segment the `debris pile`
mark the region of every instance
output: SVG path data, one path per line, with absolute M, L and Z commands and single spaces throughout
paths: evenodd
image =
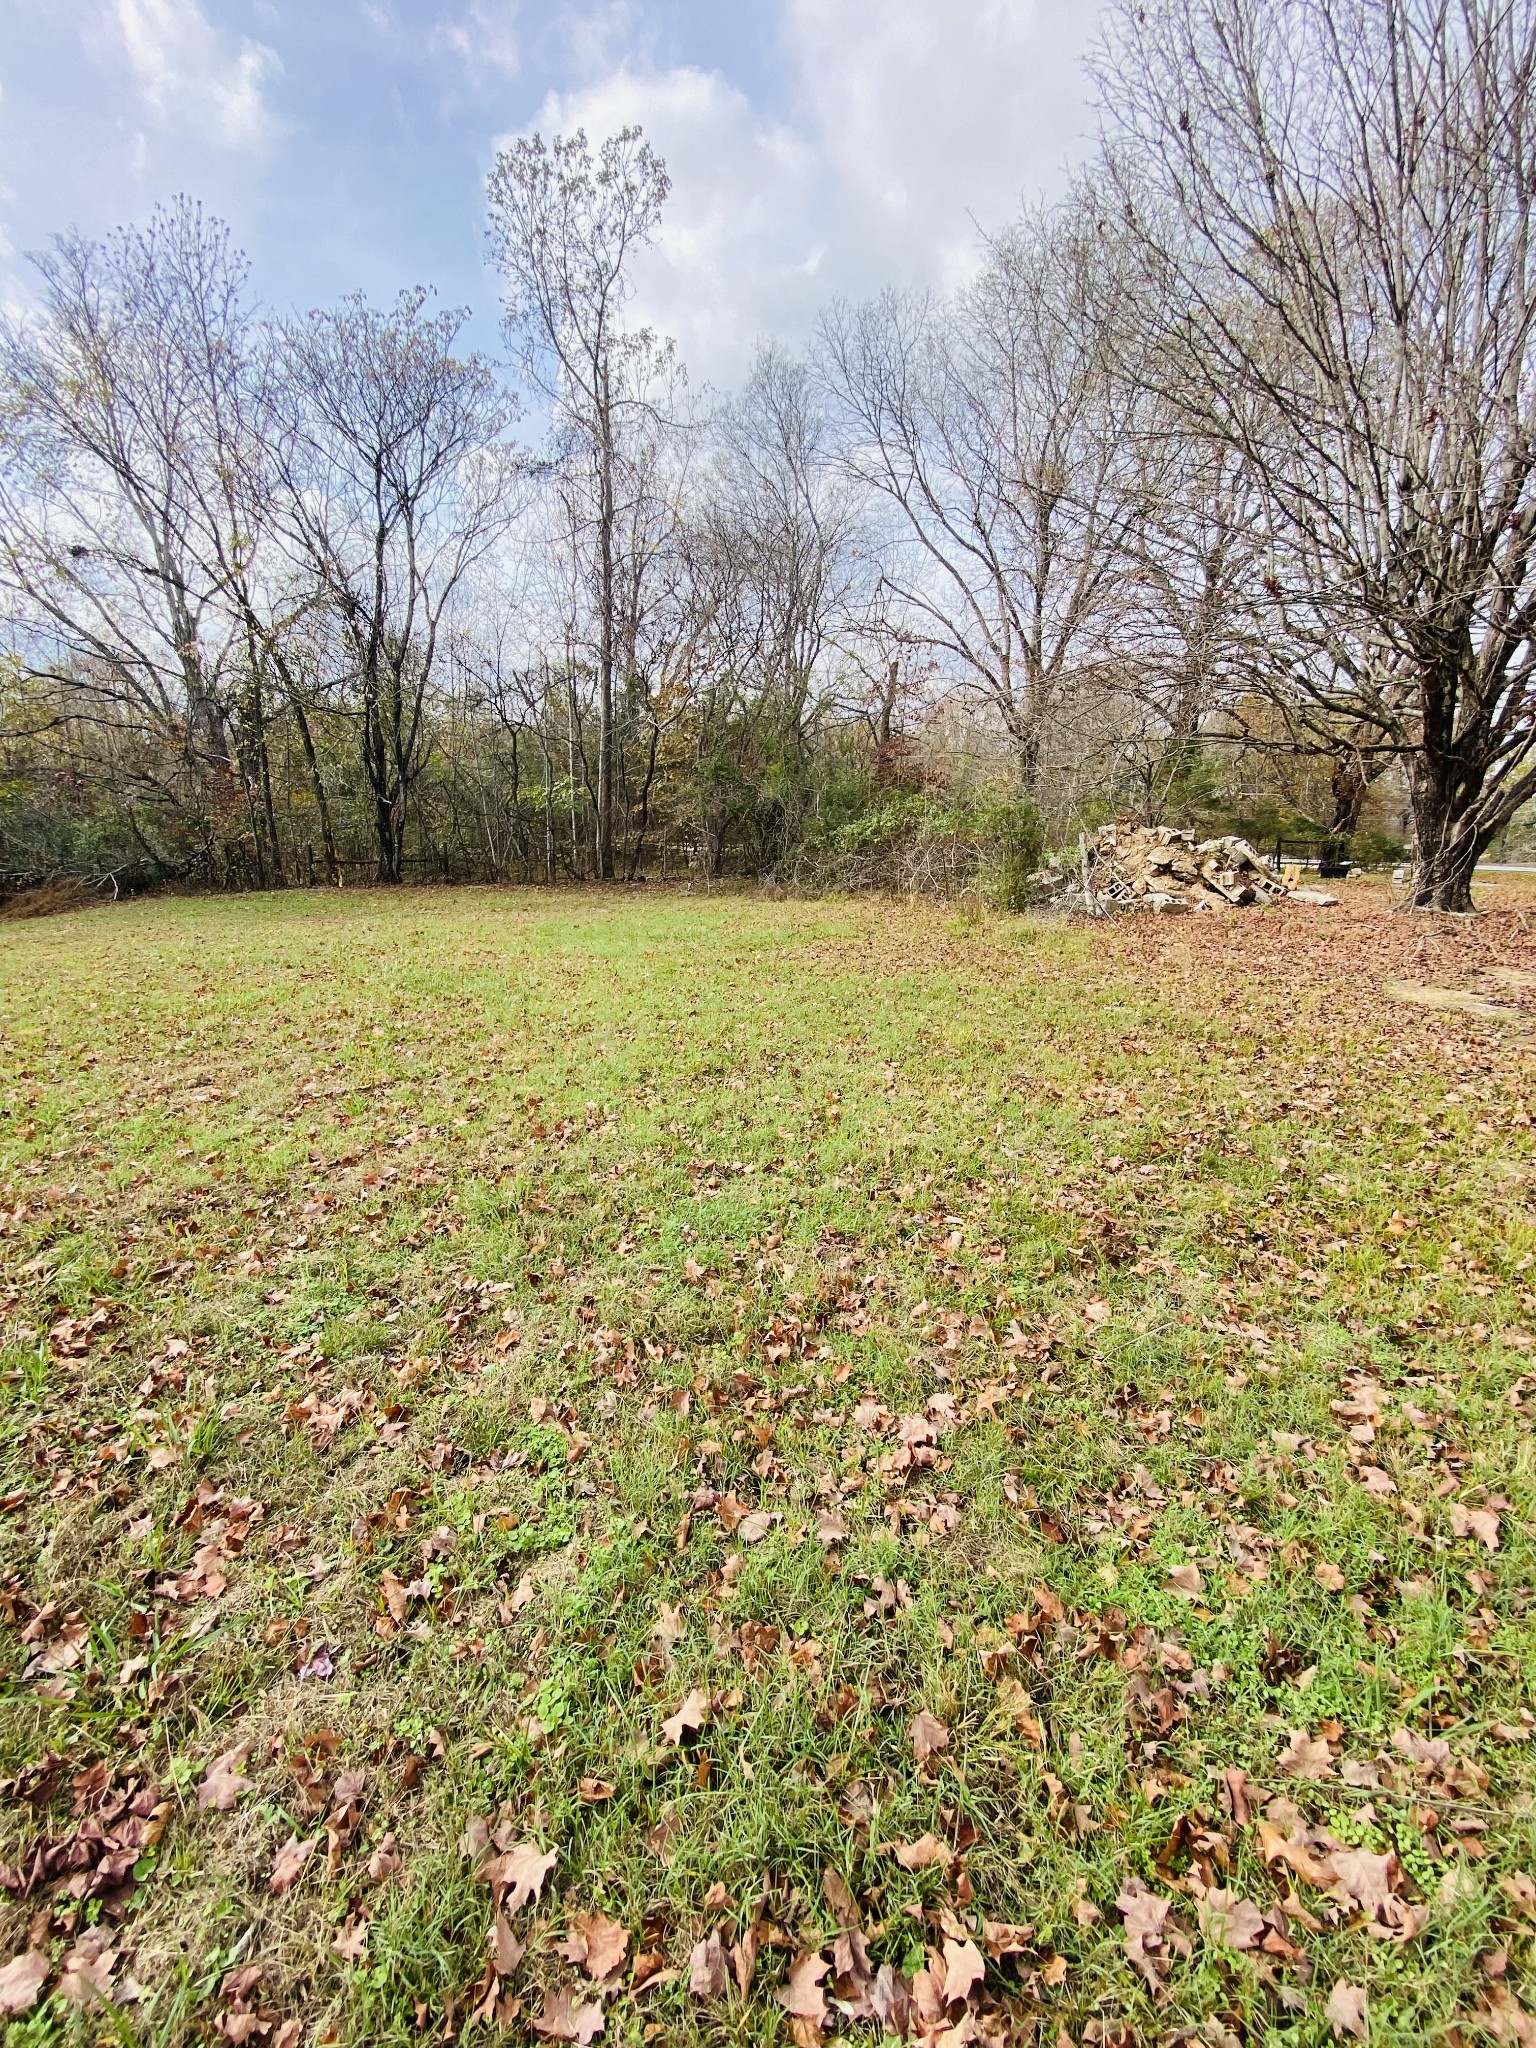
M 1197 843 L 1192 833 L 1167 828 L 1111 824 L 1082 841 L 1078 859 L 1057 855 L 1034 879 L 1045 904 L 1095 915 L 1122 910 L 1141 910 L 1168 914 L 1269 904 L 1286 898 L 1316 905 L 1334 905 L 1339 899 L 1320 890 L 1289 889 L 1242 837 L 1228 836 Z

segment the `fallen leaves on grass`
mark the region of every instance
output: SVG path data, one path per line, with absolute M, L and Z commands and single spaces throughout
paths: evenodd
M 937 1864 L 946 1867 L 954 1860 L 951 1851 L 930 1832 L 909 1843 L 894 1845 L 892 1853 L 904 1869 L 915 1872 L 932 1867 Z
M 480 1872 L 481 1879 L 502 1895 L 502 1909 L 510 1918 L 524 1905 L 538 1899 L 548 1875 L 558 1860 L 558 1851 L 541 1852 L 534 1844 L 522 1843 L 493 1859 Z
M 1192 1952 L 1188 1938 L 1171 1922 L 1172 1902 L 1152 1892 L 1136 1878 L 1130 1878 L 1115 1901 L 1124 1921 L 1124 1950 L 1132 1965 L 1139 1971 L 1155 1996 L 1161 1991 L 1171 1958 L 1174 1951 L 1186 1957 Z
M 1482 1543 L 1490 1553 L 1498 1552 L 1500 1545 L 1500 1518 L 1497 1512 L 1489 1508 L 1462 1509 L 1458 1507 L 1451 1510 L 1452 1535 L 1459 1539 L 1472 1538 Z
M 1266 1921 L 1257 1906 L 1228 1890 L 1212 1887 L 1198 1902 L 1199 1925 L 1206 1939 L 1214 1946 L 1244 1951 L 1257 1947 L 1266 1932 Z

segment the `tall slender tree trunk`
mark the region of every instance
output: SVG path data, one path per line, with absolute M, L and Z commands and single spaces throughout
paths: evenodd
M 614 877 L 614 745 L 615 591 L 614 533 L 616 514 L 614 495 L 612 424 L 608 398 L 608 371 L 605 363 L 598 457 L 600 470 L 599 483 L 600 610 L 599 717 L 597 781 L 596 863 L 598 879 L 606 881 Z
M 342 873 L 333 831 L 327 791 L 319 764 L 307 715 L 296 695 L 291 700 L 312 789 L 317 805 L 328 880 L 332 886 L 342 886 Z

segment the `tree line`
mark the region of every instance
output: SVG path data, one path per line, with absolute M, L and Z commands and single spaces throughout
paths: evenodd
M 765 344 L 738 392 L 696 392 L 670 343 L 632 319 L 635 262 L 663 222 L 668 174 L 640 133 L 520 139 L 498 157 L 488 181 L 488 241 L 502 284 L 507 364 L 460 347 L 466 317 L 417 290 L 283 318 L 261 310 L 230 232 L 185 198 L 100 241 L 65 233 L 35 259 L 36 307 L 0 327 L 0 865 L 15 883 L 51 875 L 241 887 L 419 877 L 612 880 L 688 872 L 946 883 L 986 868 L 1014 901 L 1042 847 L 1098 817 L 1299 816 L 1343 844 L 1387 786 L 1412 815 L 1414 904 L 1465 910 L 1474 865 L 1536 793 L 1536 355 L 1533 351 L 1536 15 L 1525 0 L 1147 0 L 1116 11 L 1093 59 L 1104 119 L 1097 157 L 1058 203 L 1030 208 L 988 241 L 962 289 L 830 304 L 804 350 Z

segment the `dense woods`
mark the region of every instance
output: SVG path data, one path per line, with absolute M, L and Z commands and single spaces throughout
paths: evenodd
M 1510 0 L 1151 0 L 1116 15 L 1096 61 L 1105 125 L 1099 157 L 1064 199 L 1000 228 L 959 293 L 830 305 L 802 352 L 766 343 L 738 392 L 697 389 L 668 341 L 632 320 L 634 259 L 665 222 L 667 171 L 637 131 L 514 143 L 489 177 L 489 247 L 502 282 L 507 364 L 462 350 L 463 316 L 419 290 L 287 317 L 265 310 L 229 232 L 185 198 L 100 242 L 64 234 L 36 258 L 36 308 L 0 333 L 0 869 L 11 888 L 66 874 L 108 887 L 751 875 L 819 885 L 979 886 L 1021 902 L 1041 850 L 1110 815 L 1226 827 L 1388 856 L 1408 823 L 1418 905 L 1467 908 L 1472 868 L 1536 792 L 1533 15 Z

